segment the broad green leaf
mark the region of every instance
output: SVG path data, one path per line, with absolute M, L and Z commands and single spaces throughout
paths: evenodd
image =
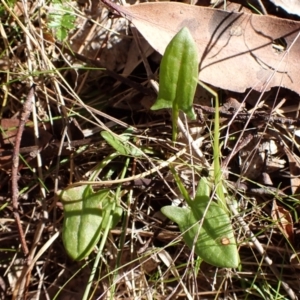
M 195 253 L 208 263 L 220 267 L 236 267 L 239 258 L 234 238 L 231 222 L 229 217 L 222 208 L 215 203 L 210 201 L 211 189 L 209 183 L 205 177 L 202 177 L 199 182 L 194 200 L 191 199 L 176 173 L 174 169 L 171 168 L 175 180 L 182 194 L 190 207 L 186 209 L 171 206 L 163 207 L 162 211 L 166 216 L 179 225 L 180 230 L 182 233 L 189 229 L 183 236 L 185 243 L 191 248 L 195 243 Z M 199 234 L 199 220 L 201 220 L 205 212 L 206 206 L 208 209 Z M 194 240 L 198 235 L 198 241 Z
M 195 243 L 195 253 L 208 263 L 215 266 L 219 267 L 236 268 L 239 263 L 239 257 L 236 244 L 234 237 L 232 228 L 228 214 L 214 202 L 210 203 L 208 208 L 201 228 L 199 233 L 200 220 L 203 216 L 209 200 L 207 196 L 202 196 L 203 204 L 197 203 L 193 209 L 189 208 L 183 208 L 171 206 L 166 206 L 161 209 L 162 213 L 174 222 L 178 224 L 180 230 L 183 234 L 183 238 L 188 247 L 192 248 Z M 197 235 L 198 239 L 196 240 Z
M 174 37 L 168 45 L 163 56 L 160 67 L 160 71 L 159 90 L 158 97 L 155 103 L 151 108 L 153 110 L 168 108 L 172 108 L 178 111 L 180 109 L 186 113 L 190 119 L 195 119 L 196 117 L 192 106 L 198 79 L 198 66 L 199 60 L 198 58 L 197 47 L 189 31 L 186 27 L 183 27 Z
M 124 134 L 124 135 L 117 136 L 107 131 L 101 131 L 101 136 L 105 139 L 107 143 L 111 146 L 122 155 L 127 156 L 131 156 L 136 157 L 141 156 L 143 155 L 143 151 L 136 147 L 131 146 L 127 141 L 128 141 L 130 136 Z
M 62 192 L 60 196 L 64 207 L 64 219 L 62 237 L 65 248 L 70 257 L 75 260 L 81 260 L 88 256 L 98 242 L 102 233 L 107 225 L 108 218 L 111 213 L 113 214 L 113 221 L 111 227 L 112 228 L 117 224 L 120 219 L 122 212 L 121 207 L 116 206 L 113 212 L 112 209 L 114 206 L 114 195 L 107 189 L 101 190 L 95 193 L 89 185 L 80 186 L 68 189 Z

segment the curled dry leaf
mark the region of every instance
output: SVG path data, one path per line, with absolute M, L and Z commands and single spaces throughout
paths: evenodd
M 130 20 L 155 50 L 163 54 L 167 45 L 173 37 L 182 27 L 186 26 L 190 31 L 197 44 L 199 57 L 201 58 L 199 79 L 210 84 L 221 88 L 238 92 L 243 92 L 248 88 L 253 88 L 258 91 L 267 90 L 275 86 L 283 86 L 300 94 L 300 71 L 298 64 L 300 49 L 300 43 L 297 36 L 300 29 L 300 22 L 272 17 L 243 13 L 229 12 L 203 7 L 171 2 L 144 3 L 127 7 L 119 6 L 107 0 L 101 0 L 106 4 Z M 284 41 L 285 46 L 280 48 L 278 42 L 279 38 Z
M 300 254 L 299 252 L 297 253 L 292 254 L 290 258 L 290 262 L 293 267 L 298 267 L 299 269 L 300 265 Z
M 272 209 L 271 216 L 275 223 L 283 234 L 289 240 L 292 245 L 294 244 L 293 222 L 292 218 L 288 210 L 287 210 L 282 207 L 277 205 L 276 201 L 274 199 Z

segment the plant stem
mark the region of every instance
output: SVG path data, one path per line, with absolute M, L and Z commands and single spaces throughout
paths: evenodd
M 215 188 L 217 199 L 220 205 L 226 210 L 227 210 L 226 200 L 225 198 L 222 181 L 222 172 L 220 162 L 220 131 L 219 108 L 219 101 L 218 94 L 212 89 L 204 83 L 200 81 L 199 80 L 199 84 L 212 95 L 215 99 L 215 108 L 214 131 L 214 135 L 213 140 L 214 138 L 213 147 L 213 157 L 214 163 L 213 161 L 214 171 L 214 180 Z
M 172 141 L 175 142 L 176 142 L 177 136 L 178 127 L 177 124 L 179 116 L 179 109 L 178 104 L 174 102 L 172 110 Z

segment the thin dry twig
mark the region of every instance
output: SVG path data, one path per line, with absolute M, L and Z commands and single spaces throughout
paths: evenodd
M 12 173 L 11 177 L 12 185 L 11 183 L 12 193 L 12 199 L 13 213 L 17 224 L 21 245 L 24 255 L 27 256 L 29 252 L 25 239 L 24 233 L 22 228 L 19 214 L 18 209 L 18 199 L 19 195 L 18 184 L 18 177 L 19 157 L 19 153 L 22 136 L 26 122 L 30 115 L 32 108 L 33 99 L 35 90 L 35 85 L 32 85 L 30 89 L 27 97 L 20 114 L 20 121 L 18 130 L 16 136 L 14 148 L 12 156 Z
M 291 288 L 286 282 L 282 280 L 281 275 L 278 269 L 273 263 L 272 259 L 268 256 L 267 252 L 263 249 L 263 247 L 249 227 L 238 212 L 234 206 L 234 205 L 229 204 L 230 209 L 243 229 L 245 233 L 249 239 L 254 245 L 257 250 L 261 255 L 268 266 L 278 280 L 279 281 L 280 281 L 282 286 L 290 298 L 290 299 L 297 300 L 298 298 L 295 293 Z

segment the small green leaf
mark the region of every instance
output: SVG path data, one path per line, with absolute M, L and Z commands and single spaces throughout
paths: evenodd
M 112 213 L 114 197 L 109 190 L 101 190 L 95 193 L 89 185 L 80 186 L 68 189 L 62 192 L 60 196 L 64 207 L 64 219 L 62 237 L 65 248 L 70 257 L 75 260 L 81 260 L 88 256 L 100 239 L 102 231 L 104 230 L 107 225 L 108 218 L 111 213 L 113 214 L 113 221 L 111 227 L 112 228 L 117 224 L 120 219 L 122 212 L 121 207 L 116 207 Z
M 130 136 L 126 134 L 118 136 L 107 131 L 101 131 L 101 136 L 105 139 L 107 143 L 111 146 L 122 155 L 127 156 L 131 156 L 136 157 L 141 156 L 143 155 L 143 151 L 136 147 L 134 147 L 128 143 Z
M 234 237 L 232 228 L 228 214 L 214 202 L 210 203 L 208 208 L 201 228 L 199 233 L 199 226 L 201 218 L 198 216 L 203 216 L 209 200 L 203 198 L 203 204 L 199 203 L 193 209 L 189 208 L 183 208 L 171 206 L 166 206 L 161 209 L 162 213 L 174 222 L 178 224 L 180 230 L 183 234 L 183 238 L 188 247 L 192 248 L 195 243 L 195 253 L 208 263 L 215 266 L 219 267 L 236 268 L 239 263 L 239 257 L 236 244 Z M 194 239 L 198 236 L 197 240 Z
M 49 18 L 48 27 L 54 29 L 56 38 L 62 41 L 66 39 L 68 35 L 69 31 L 75 28 L 75 23 L 76 17 L 71 8 L 64 4 L 63 3 L 62 1 L 58 0 L 54 0 L 52 3 L 51 9 L 49 14 Z
M 195 119 L 196 117 L 192 106 L 198 80 L 198 61 L 199 63 L 197 47 L 189 31 L 186 27 L 183 27 L 174 37 L 168 45 L 163 56 L 160 67 L 160 71 L 159 90 L 158 97 L 155 103 L 150 109 L 155 110 L 166 108 L 173 108 L 176 115 L 179 109 L 180 109 L 186 113 L 190 119 Z

